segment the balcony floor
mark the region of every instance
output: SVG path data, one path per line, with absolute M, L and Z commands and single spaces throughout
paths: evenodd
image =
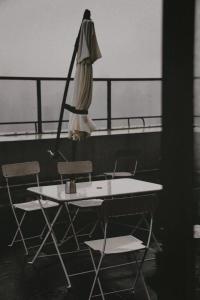
M 53 257 L 43 258 L 38 259 L 33 266 L 28 264 L 27 261 L 31 256 L 27 257 L 24 256 L 24 251 L 19 245 L 15 248 L 8 248 L 1 254 L 0 265 L 0 299 L 9 300 L 67 300 L 85 300 L 88 298 L 89 292 L 94 274 L 71 277 L 72 287 L 69 291 L 66 287 L 64 277 L 57 258 Z M 113 289 L 118 289 L 129 288 L 133 282 L 135 269 L 133 264 L 130 266 L 122 267 L 109 270 L 103 271 L 102 284 L 106 290 Z M 63 257 L 66 263 L 67 263 L 69 272 L 75 272 L 79 270 L 86 270 L 92 268 L 88 251 L 80 254 L 69 254 Z M 146 262 L 144 266 L 144 274 L 147 279 L 153 275 L 155 271 L 155 260 L 151 260 Z M 122 255 L 116 259 L 116 255 L 112 258 L 110 257 L 105 259 L 105 266 L 116 262 L 125 263 L 130 259 L 130 256 Z M 143 289 L 141 280 L 139 280 L 134 299 L 142 300 L 146 300 L 147 298 Z M 132 299 L 133 294 L 127 293 L 114 294 L 106 297 L 106 299 L 114 300 L 115 299 Z M 149 291 L 152 300 L 156 300 L 157 298 L 155 292 L 148 286 Z M 154 254 L 150 252 L 149 257 L 154 257 Z M 99 293 L 98 288 L 95 292 Z M 95 299 L 101 299 L 99 296 Z

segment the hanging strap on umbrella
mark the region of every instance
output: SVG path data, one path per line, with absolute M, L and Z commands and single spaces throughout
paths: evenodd
M 52 157 L 56 157 L 59 155 L 64 159 L 66 160 L 63 154 L 59 151 L 60 143 L 60 137 L 62 126 L 64 111 L 66 109 L 76 114 L 86 114 L 88 113 L 87 110 L 79 110 L 74 107 L 70 105 L 65 103 L 66 102 L 69 86 L 70 81 L 76 55 L 78 50 L 79 40 L 80 36 L 81 26 L 80 26 L 79 32 L 75 42 L 74 48 L 71 60 L 67 78 L 63 95 L 63 99 L 62 101 L 59 119 L 57 131 L 57 135 L 56 139 L 54 153 L 52 150 L 48 150 L 48 152 Z M 87 9 L 86 9 L 83 15 L 83 17 L 82 21 L 84 20 L 86 19 L 90 20 L 90 16 L 91 14 L 89 10 Z M 82 25 L 82 22 L 81 21 L 81 25 Z
M 66 109 L 71 112 L 75 114 L 84 115 L 82 114 L 86 115 L 85 114 L 87 115 L 88 114 L 88 110 L 84 110 L 76 109 L 75 107 L 65 103 L 65 109 Z

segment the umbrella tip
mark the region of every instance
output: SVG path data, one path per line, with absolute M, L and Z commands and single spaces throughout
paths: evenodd
M 83 19 L 89 19 L 89 21 L 91 17 L 91 13 L 90 10 L 86 9 L 83 16 Z

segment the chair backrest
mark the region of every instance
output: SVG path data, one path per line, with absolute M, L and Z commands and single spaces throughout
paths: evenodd
M 90 161 L 67 161 L 63 162 L 58 162 L 57 164 L 57 168 L 58 172 L 61 176 L 66 175 L 75 175 L 86 174 L 90 175 L 92 173 L 93 169 L 92 162 Z
M 142 195 L 130 197 L 122 198 L 117 198 L 106 200 L 102 203 L 102 213 L 104 217 L 105 220 L 107 220 L 111 217 L 113 217 L 123 215 L 132 215 L 140 213 L 146 213 L 153 214 L 154 210 L 157 205 L 157 198 L 155 194 L 151 194 L 147 195 Z
M 40 170 L 40 166 L 38 161 L 34 161 L 30 162 L 18 163 L 8 164 L 2 165 L 2 172 L 4 177 L 6 178 L 21 177 L 21 176 L 34 175 L 39 174 Z
M 34 161 L 30 162 L 18 163 L 8 164 L 2 165 L 2 171 L 4 178 L 5 176 L 7 186 L 7 190 L 9 198 L 10 203 L 13 209 L 13 197 L 12 197 L 9 183 L 9 179 L 11 179 L 17 177 L 34 176 L 36 177 L 36 182 L 38 187 L 39 185 L 39 180 L 40 166 L 38 161 Z
M 136 157 L 132 156 L 121 156 L 116 159 L 114 168 L 114 172 L 130 172 L 134 175 L 136 173 L 137 165 L 137 161 Z

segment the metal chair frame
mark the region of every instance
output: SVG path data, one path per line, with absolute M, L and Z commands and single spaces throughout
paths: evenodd
M 76 232 L 75 228 L 74 227 L 74 223 L 77 218 L 79 212 L 81 208 L 84 209 L 83 207 L 78 207 L 76 208 L 73 216 L 71 214 L 69 206 L 75 206 L 75 203 L 80 201 L 76 201 L 74 202 L 68 202 L 70 203 L 65 202 L 65 206 L 69 220 L 69 225 L 66 230 L 60 242 L 60 246 L 61 245 L 72 237 L 74 237 L 77 246 L 77 250 L 80 250 L 80 244 L 78 240 L 78 237 L 87 235 L 87 236 L 91 237 L 95 230 L 99 222 L 99 217 L 97 220 L 89 232 L 90 233 L 82 234 L 78 234 L 81 232 L 85 230 L 85 228 L 89 226 L 91 224 L 88 224 L 85 226 L 80 230 Z M 91 176 L 93 169 L 92 162 L 90 161 L 69 161 L 65 162 L 58 162 L 57 165 L 58 172 L 60 176 L 61 182 L 63 185 L 65 181 L 63 176 L 69 175 L 69 176 L 73 175 L 74 176 L 78 174 L 87 174 L 88 176 L 88 180 L 91 181 Z M 100 205 L 96 206 L 93 206 L 92 203 L 93 199 L 89 200 L 82 200 L 81 202 L 82 204 L 86 203 L 91 202 L 91 206 L 87 206 L 87 208 L 94 208 L 96 209 L 100 207 Z M 68 236 L 70 229 L 72 229 L 73 236 Z M 98 200 L 100 199 L 96 199 L 94 200 Z
M 113 179 L 117 177 L 134 177 L 136 173 L 138 164 L 138 160 L 137 160 L 136 156 L 132 156 L 128 155 L 127 156 L 123 155 L 120 155 L 115 161 L 113 172 L 104 173 L 106 178 L 108 177 L 112 177 L 112 179 Z M 149 224 L 145 214 L 141 213 L 141 218 L 133 229 L 132 233 L 134 233 L 134 230 L 138 229 L 140 224 L 144 223 L 145 224 L 145 228 L 140 227 L 141 230 L 148 230 L 149 226 Z M 124 170 L 124 172 L 123 172 L 118 171 L 118 166 L 120 161 L 122 161 L 125 160 L 130 161 L 130 165 L 132 161 L 133 163 L 133 167 L 134 168 L 130 168 L 130 170 Z M 155 243 L 156 247 L 159 250 L 157 251 L 161 251 L 161 247 L 154 233 L 152 231 L 152 238 Z M 130 171 L 132 169 L 131 173 Z M 123 174 L 124 173 L 124 176 Z
M 18 203 L 14 203 L 9 183 L 9 178 L 12 178 L 26 176 L 35 176 L 36 184 L 39 188 L 39 177 L 40 169 L 39 162 L 33 161 L 34 162 L 29 162 L 10 164 L 2 165 L 2 169 L 3 175 L 6 181 L 6 185 L 10 204 L 17 226 L 17 228 L 11 242 L 8 246 L 12 247 L 16 242 L 22 242 L 25 250 L 26 255 L 28 255 L 28 250 L 32 248 L 38 247 L 40 245 L 37 245 L 30 247 L 27 246 L 26 241 L 27 240 L 38 238 L 41 240 L 47 227 L 46 221 L 40 234 L 39 235 L 27 237 L 25 239 L 22 229 L 23 222 L 27 214 L 32 212 L 41 210 L 41 208 L 45 204 L 44 199 L 41 203 L 40 199 L 29 202 Z M 33 208 L 35 204 L 36 206 L 32 210 L 28 210 L 23 207 L 29 203 L 33 204 Z M 45 208 L 57 207 L 57 204 L 48 200 L 47 204 L 51 204 Z M 21 219 L 19 219 L 17 211 L 19 210 L 23 211 Z M 16 239 L 19 234 L 22 239 Z
M 150 300 L 150 296 L 142 273 L 142 267 L 146 256 L 148 251 L 151 238 L 153 222 L 153 214 L 155 206 L 155 199 L 153 196 L 150 200 L 148 194 L 143 196 L 136 196 L 132 198 L 120 198 L 108 200 L 104 201 L 102 205 L 102 217 L 104 224 L 104 237 L 100 241 L 102 242 L 102 246 L 97 250 L 91 247 L 93 241 L 85 242 L 88 247 L 89 247 L 91 259 L 95 274 L 94 278 L 88 299 L 90 300 L 92 297 L 101 296 L 103 300 L 105 300 L 105 295 L 128 291 L 132 291 L 134 293 L 136 285 L 140 276 L 142 280 L 143 286 L 148 299 Z M 111 253 L 106 253 L 106 247 L 108 239 L 107 235 L 109 220 L 114 217 L 125 215 L 129 214 L 130 215 L 142 212 L 143 211 L 147 212 L 151 215 L 150 222 L 150 226 L 147 241 L 145 245 L 139 249 L 126 250 L 118 252 L 119 253 L 134 253 L 135 257 L 135 262 L 137 267 L 137 271 L 135 279 L 131 288 L 129 289 L 124 289 L 116 290 L 108 292 L 104 292 L 102 286 L 99 276 L 100 271 L 103 269 L 102 264 L 103 260 L 106 255 L 111 255 Z M 95 262 L 93 253 L 98 252 L 101 254 L 97 265 Z M 100 294 L 93 295 L 96 283 L 98 283 Z M 137 255 L 136 255 L 140 250 L 144 250 L 141 260 L 138 260 Z M 114 255 L 118 253 L 116 251 Z
M 129 227 L 131 230 L 131 234 L 135 234 L 133 233 L 137 231 L 149 231 L 150 225 L 150 221 L 149 223 L 148 216 L 146 215 L 147 214 L 143 212 L 135 215 L 141 216 L 135 225 L 126 223 L 124 223 L 123 222 L 123 226 Z M 161 246 L 154 233 L 152 229 L 152 231 L 151 238 L 154 242 L 158 251 L 162 251 L 162 250 Z M 115 224 L 117 224 L 122 225 L 122 223 L 118 222 L 115 222 Z
M 132 156 L 120 156 L 115 160 L 113 172 L 105 172 L 104 174 L 106 178 L 108 177 L 112 177 L 112 179 L 116 178 L 117 177 L 131 177 L 135 176 L 137 168 L 138 162 L 136 157 Z M 127 161 L 129 162 L 130 160 L 130 165 L 127 170 L 123 169 L 125 170 L 121 171 L 121 167 L 118 171 L 119 166 L 122 161 L 127 162 Z

